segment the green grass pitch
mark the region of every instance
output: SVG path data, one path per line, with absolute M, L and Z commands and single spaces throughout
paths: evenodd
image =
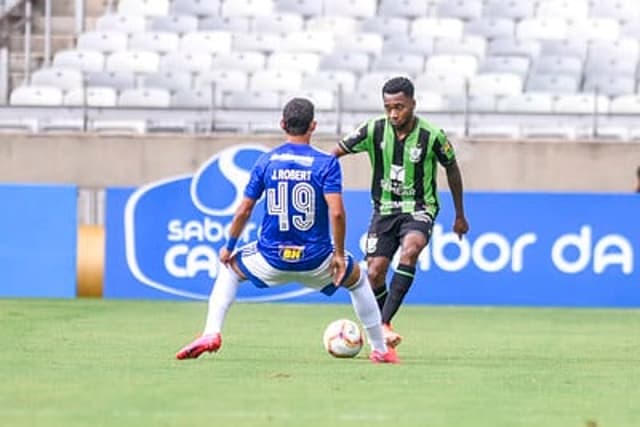
M 319 426 L 540 427 L 640 427 L 640 310 L 549 309 L 405 306 L 396 318 L 396 329 L 406 337 L 399 349 L 402 365 L 372 365 L 366 358 L 368 350 L 351 360 L 334 359 L 322 351 L 321 336 L 325 325 L 338 317 L 354 318 L 350 305 L 238 304 L 230 309 L 221 352 L 189 361 L 175 361 L 174 353 L 199 333 L 206 313 L 206 303 L 130 301 L 79 300 L 0 300 L 0 426 L 14 427 L 135 426 Z

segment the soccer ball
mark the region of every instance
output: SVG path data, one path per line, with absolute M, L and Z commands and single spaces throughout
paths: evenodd
M 353 358 L 359 353 L 363 346 L 364 342 L 362 333 L 358 324 L 348 319 L 339 319 L 330 323 L 326 328 L 323 335 L 323 342 L 325 350 L 334 357 L 341 358 Z

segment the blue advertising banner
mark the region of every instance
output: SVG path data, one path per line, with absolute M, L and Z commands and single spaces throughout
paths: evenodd
M 420 256 L 416 280 L 406 299 L 407 304 L 441 304 L 640 307 L 640 278 L 636 269 L 640 244 L 640 227 L 633 227 L 640 213 L 640 196 L 628 194 L 468 193 L 465 198 L 467 215 L 472 229 L 461 242 L 451 231 L 454 213 L 449 193 L 440 194 L 442 210 L 434 226 L 432 241 Z M 207 299 L 218 270 L 217 253 L 224 243 L 227 230 L 254 161 L 267 148 L 258 146 L 235 146 L 219 153 L 193 175 L 172 178 L 137 189 L 113 188 L 107 190 L 107 239 L 104 296 L 108 298 L 154 298 Z M 363 258 L 366 232 L 370 215 L 369 195 L 367 191 L 345 191 L 348 225 L 347 248 L 359 259 Z M 346 290 L 329 297 L 294 285 L 268 290 L 258 289 L 246 282 L 241 288 L 238 299 L 247 301 L 349 302 Z M 259 204 L 239 243 L 256 239 L 262 208 Z
M 0 212 L 0 297 L 53 297 L 70 298 L 76 296 L 77 199 L 77 188 L 73 186 L 17 185 L 0 185 L 0 201 L 2 205 Z

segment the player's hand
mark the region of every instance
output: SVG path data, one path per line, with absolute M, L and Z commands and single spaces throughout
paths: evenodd
M 335 286 L 340 286 L 343 280 L 346 273 L 346 262 L 344 256 L 337 256 L 334 254 L 332 261 L 331 267 L 333 272 L 333 282 Z
M 219 255 L 219 259 L 222 264 L 226 266 L 228 266 L 231 260 L 231 258 L 232 252 L 230 251 L 225 247 L 223 247 L 220 251 Z
M 453 231 L 458 235 L 460 241 L 461 240 L 462 240 L 463 235 L 467 233 L 469 229 L 469 226 L 465 217 L 461 216 L 462 217 L 456 217 L 453 227 Z

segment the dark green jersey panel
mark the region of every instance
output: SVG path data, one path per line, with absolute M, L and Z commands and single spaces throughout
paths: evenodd
M 373 169 L 371 188 L 372 199 L 375 211 L 382 215 L 402 213 L 426 212 L 435 218 L 439 210 L 437 191 L 437 162 L 446 167 L 455 161 L 455 150 L 443 131 L 426 120 L 418 117 L 415 128 L 402 140 L 398 139 L 392 126 L 385 116 L 369 120 L 339 142 L 340 147 L 350 153 L 367 152 Z

